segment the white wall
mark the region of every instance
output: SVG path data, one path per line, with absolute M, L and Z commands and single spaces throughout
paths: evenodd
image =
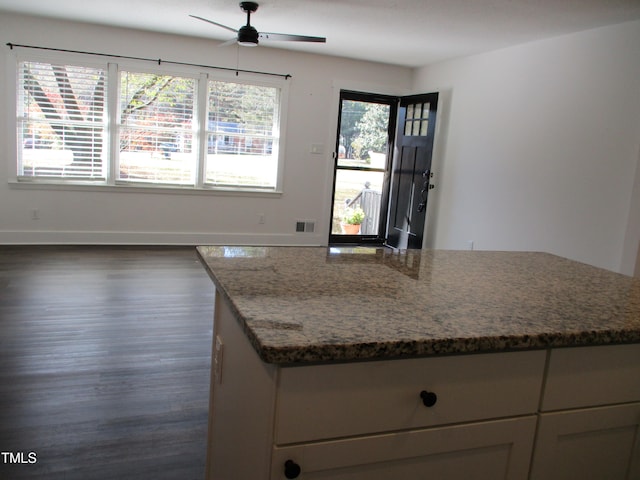
M 422 68 L 415 73 L 414 91 L 442 91 L 441 113 L 434 163 L 437 188 L 430 197 L 427 241 L 434 247 L 464 249 L 471 240 L 476 249 L 537 250 L 550 252 L 612 270 L 632 274 L 640 235 L 640 178 L 636 174 L 640 145 L 640 22 L 630 22 L 460 59 Z
M 216 42 L 198 39 L 21 16 L 0 12 L 0 28 L 3 53 L 0 59 L 0 108 L 2 123 L 0 130 L 0 200 L 0 243 L 85 243 L 278 244 L 326 244 L 328 240 L 332 173 L 331 154 L 336 133 L 338 88 L 364 88 L 383 93 L 403 93 L 411 87 L 412 70 L 405 68 L 259 47 L 240 51 L 239 68 L 291 74 L 285 149 L 284 193 L 280 196 L 165 194 L 150 193 L 77 191 L 26 188 L 8 184 L 8 165 L 14 162 L 15 132 L 6 126 L 16 110 L 12 102 L 7 102 L 7 63 L 10 52 L 6 42 L 154 58 L 236 68 L 237 47 L 217 48 Z M 316 220 L 316 234 L 295 234 L 295 219 Z M 310 145 L 324 144 L 325 154 L 310 154 Z M 38 209 L 40 218 L 31 220 L 31 209 Z M 266 224 L 258 224 L 258 216 L 265 213 Z
M 633 191 L 630 206 L 627 227 L 622 255 L 621 266 L 620 271 L 628 275 L 634 275 L 640 278 L 640 145 L 638 151 Z
M 447 62 L 413 71 L 399 67 L 264 48 L 240 50 L 240 68 L 292 73 L 285 150 L 284 195 L 276 196 L 201 195 L 79 191 L 23 188 L 8 184 L 8 167 L 14 160 L 14 133 L 5 120 L 14 115 L 14 106 L 7 104 L 6 43 L 11 42 L 236 67 L 236 48 L 217 48 L 212 41 L 20 16 L 1 12 L 0 19 L 2 58 L 0 69 L 0 243 L 166 243 L 325 244 L 328 237 L 333 147 L 339 87 L 393 94 L 441 91 L 441 104 L 434 162 L 437 188 L 430 193 L 427 244 L 439 248 L 466 248 L 469 240 L 479 249 L 543 250 L 613 270 L 631 274 L 640 238 L 640 59 L 640 22 L 626 23 Z M 317 220 L 317 234 L 295 234 L 295 219 Z M 309 154 L 311 143 L 325 144 L 325 155 Z M 40 220 L 30 219 L 33 208 L 39 209 Z M 266 214 L 266 225 L 258 224 L 258 213 Z

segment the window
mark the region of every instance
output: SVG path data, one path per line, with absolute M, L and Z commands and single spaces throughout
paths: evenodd
M 278 109 L 279 103 L 278 92 L 275 88 L 217 81 L 208 81 L 208 93 L 206 183 L 212 185 L 237 186 L 256 186 L 267 187 L 276 184 L 278 139 Z
M 105 91 L 106 73 L 105 69 L 35 62 L 21 62 L 19 66 L 18 117 L 17 126 L 19 146 L 18 173 L 24 177 L 53 177 L 88 180 L 106 180 L 104 157 L 105 137 Z
M 18 62 L 17 123 L 18 152 L 17 173 L 19 181 L 54 183 L 167 187 L 207 189 L 279 191 L 281 174 L 280 133 L 282 92 L 286 81 L 251 83 L 215 77 L 207 72 L 174 72 L 111 64 L 99 66 L 80 65 L 75 63 L 22 60 Z
M 118 179 L 122 181 L 134 181 L 167 184 L 194 185 L 197 160 L 194 143 L 196 79 L 190 78 L 155 74 L 120 71 L 120 83 L 118 120 L 119 132 L 119 146 Z
M 424 137 L 428 136 L 429 130 L 429 123 L 430 103 L 421 103 L 411 104 L 406 107 L 406 112 L 404 130 L 404 136 L 419 136 Z

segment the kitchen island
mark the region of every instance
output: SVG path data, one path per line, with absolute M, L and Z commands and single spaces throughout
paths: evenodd
M 538 252 L 400 251 L 370 248 L 329 249 L 322 247 L 198 247 L 198 252 L 216 286 L 208 463 L 208 479 L 325 479 L 423 478 L 427 471 L 432 478 L 567 478 L 563 475 L 606 471 L 606 478 L 639 478 L 640 371 L 640 281 L 553 255 Z

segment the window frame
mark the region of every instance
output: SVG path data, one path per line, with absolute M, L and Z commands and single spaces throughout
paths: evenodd
M 283 194 L 285 136 L 290 80 L 286 78 L 266 78 L 262 75 L 244 72 L 236 73 L 203 66 L 194 67 L 183 65 L 156 64 L 143 60 L 139 61 L 117 58 L 108 58 L 103 61 L 97 61 L 86 54 L 51 52 L 47 54 L 11 52 L 7 55 L 7 108 L 7 131 L 9 160 L 8 171 L 9 184 L 21 188 L 41 188 L 59 190 L 74 190 L 93 191 L 97 190 L 160 193 L 246 195 L 270 196 Z M 20 82 L 18 65 L 24 61 L 61 64 L 104 69 L 107 73 L 106 97 L 105 156 L 107 163 L 106 180 L 75 179 L 71 178 L 26 176 L 18 175 L 18 157 L 19 153 L 18 136 L 18 113 L 17 106 Z M 186 185 L 169 183 L 137 182 L 117 179 L 117 171 L 119 160 L 119 127 L 118 123 L 120 79 L 120 71 L 171 75 L 194 78 L 196 82 L 194 129 L 195 171 L 195 183 Z M 278 144 L 276 163 L 275 185 L 271 187 L 224 185 L 207 183 L 204 169 L 206 160 L 208 84 L 209 80 L 276 88 L 278 92 L 277 114 L 275 119 Z

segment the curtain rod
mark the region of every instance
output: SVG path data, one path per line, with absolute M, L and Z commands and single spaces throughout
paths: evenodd
M 158 59 L 120 55 L 83 51 L 47 47 L 17 44 L 9 42 L 5 45 L 9 46 L 11 50 L 16 47 L 35 49 L 71 53 L 126 59 L 155 62 L 159 65 L 163 63 L 175 65 L 189 66 L 222 70 L 235 72 L 237 76 L 239 72 L 281 77 L 287 79 L 291 78 L 293 75 L 240 69 L 207 65 L 173 61 Z

